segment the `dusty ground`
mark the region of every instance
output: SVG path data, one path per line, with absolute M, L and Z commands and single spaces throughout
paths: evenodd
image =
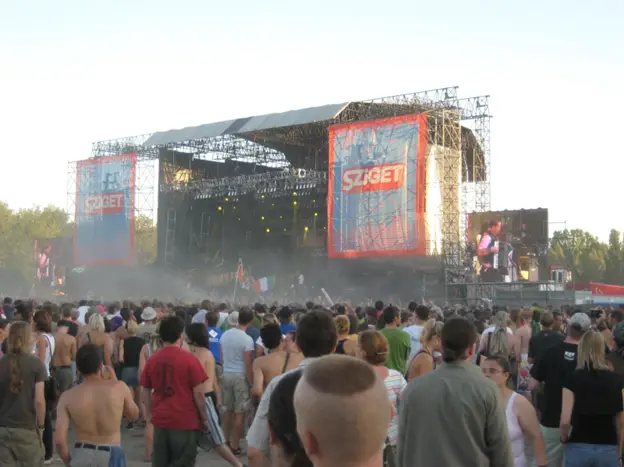
M 137 429 L 130 431 L 122 429 L 122 444 L 125 451 L 128 463 L 128 467 L 150 467 L 150 463 L 143 462 L 144 443 L 143 442 L 143 429 Z M 222 460 L 216 453 L 212 452 L 207 453 L 200 450 L 196 466 L 225 467 L 230 465 Z M 57 458 L 53 466 L 61 466 L 62 462 Z M 241 462 L 246 463 L 246 458 L 241 458 Z

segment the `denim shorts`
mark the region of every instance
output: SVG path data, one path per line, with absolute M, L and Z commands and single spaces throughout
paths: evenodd
M 124 383 L 130 387 L 135 387 L 139 386 L 139 382 L 138 367 L 123 367 L 121 373 L 121 379 Z

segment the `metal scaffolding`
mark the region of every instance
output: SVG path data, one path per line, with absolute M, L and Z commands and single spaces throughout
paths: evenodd
M 157 162 L 149 157 L 145 157 L 145 153 L 137 143 L 133 145 L 127 144 L 135 138 L 126 138 L 118 142 L 124 141 L 124 144 L 111 144 L 108 151 L 93 152 L 93 157 L 99 157 L 137 152 L 137 159 L 135 170 L 134 214 L 136 219 L 141 219 L 134 224 L 136 229 L 146 228 L 148 220 L 155 222 L 156 208 L 156 172 Z M 70 161 L 67 167 L 67 188 L 66 209 L 71 218 L 76 215 L 77 200 L 87 195 L 86 187 L 78 182 L 78 161 Z
M 440 149 L 435 157 L 439 168 L 439 184 L 442 201 L 439 216 L 442 229 L 442 249 L 440 253 L 448 270 L 455 271 L 461 268 L 465 246 L 466 213 L 488 210 L 490 206 L 490 133 L 489 96 L 459 99 L 457 86 L 438 89 L 257 117 L 221 122 L 184 129 L 92 143 L 92 157 L 137 152 L 137 212 L 154 218 L 156 169 L 160 162 L 158 191 L 190 193 L 190 199 L 203 198 L 236 197 L 252 193 L 257 197 L 288 195 L 294 190 L 307 190 L 322 195 L 327 193 L 328 149 L 328 127 L 334 125 L 423 113 L 427 116 L 428 146 L 434 145 Z M 223 162 L 254 167 L 251 173 L 221 177 L 209 177 L 194 171 L 192 160 Z M 76 194 L 76 165 L 71 162 L 68 168 L 68 211 L 74 213 Z M 169 248 L 167 262 L 172 262 L 173 249 Z M 171 155 L 166 163 L 163 158 L 164 152 Z M 471 126 L 471 132 L 463 126 L 464 121 Z

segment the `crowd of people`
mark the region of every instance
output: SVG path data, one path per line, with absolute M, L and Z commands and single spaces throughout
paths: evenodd
M 232 466 L 268 467 L 489 466 L 497 467 L 554 466 L 620 466 L 623 446 L 624 309 L 556 310 L 536 306 L 516 309 L 444 307 L 413 302 L 404 309 L 378 301 L 372 306 L 299 304 L 238 306 L 206 300 L 194 306 L 158 302 L 68 303 L 62 305 L 5 299 L 0 318 L 0 465 L 9 467 L 49 465 L 57 456 L 67 466 L 126 466 L 121 430 L 144 430 L 144 460 L 155 467 L 196 466 L 198 450 L 213 450 Z

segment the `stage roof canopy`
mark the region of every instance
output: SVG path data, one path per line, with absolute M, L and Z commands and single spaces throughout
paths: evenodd
M 453 110 L 448 104 L 444 105 L 439 102 L 424 102 L 411 100 L 393 101 L 371 101 L 339 103 L 263 115 L 235 119 L 154 133 L 145 141 L 144 146 L 172 149 L 177 145 L 183 145 L 187 142 L 232 137 L 244 139 L 282 153 L 293 167 L 311 169 L 328 170 L 328 126 L 347 122 L 371 120 L 421 113 L 437 109 Z M 461 126 L 463 160 L 469 169 L 463 172 L 471 179 L 473 173 L 472 166 L 484 167 L 483 152 L 472 130 Z M 474 118 L 459 107 L 458 112 L 463 118 L 469 119 Z M 435 132 L 437 138 L 442 138 L 442 132 Z M 483 177 L 488 171 L 482 170 Z M 476 164 L 474 158 L 480 159 Z M 442 140 L 435 144 L 443 144 Z M 473 176 L 481 178 L 478 174 Z
M 172 143 L 204 138 L 211 138 L 226 135 L 234 135 L 247 134 L 265 130 L 303 125 L 331 120 L 335 119 L 350 103 L 342 103 L 282 112 L 236 119 L 190 127 L 159 132 L 155 133 L 144 144 L 158 146 Z

